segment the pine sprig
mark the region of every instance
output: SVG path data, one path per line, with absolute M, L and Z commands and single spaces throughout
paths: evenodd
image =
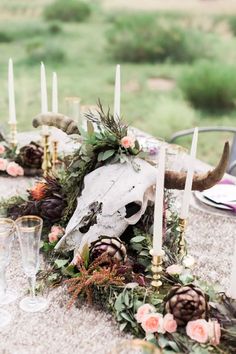
M 93 113 L 91 111 L 85 115 L 88 120 L 96 124 L 99 130 L 104 130 L 113 135 L 119 140 L 121 140 L 126 134 L 127 136 L 127 130 L 128 126 L 122 123 L 121 119 L 117 119 L 110 113 L 110 109 L 108 109 L 107 114 L 104 110 L 102 104 L 100 100 L 98 100 L 98 108 L 97 112 L 99 117 L 98 117 Z

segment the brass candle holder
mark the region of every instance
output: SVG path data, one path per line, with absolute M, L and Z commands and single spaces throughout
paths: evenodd
M 17 138 L 17 123 L 13 123 L 9 122 L 10 132 L 10 140 L 9 138 L 10 145 L 12 148 L 16 148 L 18 143 Z
M 58 159 L 58 142 L 57 140 L 53 140 L 52 143 L 52 151 L 53 149 L 52 156 L 52 167 L 53 171 L 55 171 L 58 163 L 59 162 Z
M 152 256 L 152 264 L 151 268 L 152 274 L 152 280 L 151 284 L 155 291 L 158 293 L 162 285 L 161 277 L 163 269 L 162 265 L 163 263 L 163 259 L 165 254 L 166 253 L 162 250 L 161 254 L 155 255 L 152 249 L 150 252 L 150 253 Z
M 186 242 L 185 235 L 187 223 L 187 219 L 179 218 L 179 223 L 180 235 L 178 245 L 178 255 L 181 261 L 185 256 L 186 256 L 187 252 Z
M 50 173 L 52 166 L 51 162 L 50 145 L 49 139 L 50 135 L 48 134 L 44 134 L 43 137 L 43 147 L 44 151 L 43 160 L 42 166 L 43 174 L 45 177 Z

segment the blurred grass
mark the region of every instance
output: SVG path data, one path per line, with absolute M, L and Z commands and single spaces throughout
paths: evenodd
M 72 96 L 79 96 L 85 105 L 94 105 L 100 97 L 105 107 L 113 105 L 115 62 L 111 60 L 106 39 L 106 35 L 112 25 L 114 16 L 123 16 L 121 12 L 105 12 L 96 4 L 96 10 L 86 23 L 72 24 L 61 24 L 61 32 L 54 34 L 49 30 L 50 24 L 43 21 L 41 17 L 43 6 L 51 2 L 50 0 L 36 0 L 10 1 L 0 0 L 0 32 L 7 33 L 12 40 L 8 43 L 0 43 L 0 85 L 1 89 L 0 104 L 1 112 L 0 125 L 7 129 L 8 111 L 7 82 L 7 66 L 9 57 L 13 57 L 14 63 L 15 85 L 18 129 L 22 131 L 31 129 L 31 119 L 40 111 L 40 59 L 30 62 L 28 47 L 38 42 L 45 48 L 47 55 L 47 48 L 53 47 L 65 54 L 65 61 L 49 60 L 46 54 L 45 60 L 48 85 L 49 108 L 51 100 L 51 79 L 53 71 L 57 71 L 59 88 L 59 106 L 61 113 L 66 111 L 65 97 Z M 141 64 L 127 63 L 122 64 L 122 82 L 121 109 L 124 120 L 133 125 L 158 137 L 168 139 L 175 131 L 195 126 L 218 125 L 235 125 L 236 117 L 236 110 L 232 110 L 222 116 L 218 112 L 211 114 L 193 108 L 186 100 L 178 84 L 172 89 L 167 91 L 150 89 L 147 82 L 151 78 L 168 78 L 177 83 L 190 66 L 189 64 L 174 64 L 167 61 L 162 63 Z M 192 14 L 184 17 L 184 21 L 189 21 L 189 26 L 196 25 L 204 29 L 211 41 L 216 60 L 223 63 L 234 64 L 236 60 L 236 39 L 227 27 L 220 27 L 219 23 L 227 23 L 229 17 L 221 15 L 217 22 L 215 17 L 201 17 Z M 231 135 L 213 133 L 206 135 L 201 135 L 199 143 L 199 157 L 214 164 L 219 156 L 225 139 Z M 166 16 L 166 21 L 183 18 L 182 13 L 173 11 Z M 191 139 L 181 139 L 179 143 L 189 147 Z M 131 89 L 134 82 L 136 89 Z M 165 13 L 159 14 L 157 16 L 165 16 Z

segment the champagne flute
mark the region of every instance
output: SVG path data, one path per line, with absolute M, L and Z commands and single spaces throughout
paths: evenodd
M 39 267 L 39 258 L 40 240 L 42 229 L 43 224 L 43 220 L 36 216 L 22 216 L 16 220 L 16 224 L 17 232 L 20 244 L 22 260 L 24 272 L 28 279 L 31 295 L 22 299 L 20 303 L 20 307 L 23 311 L 30 312 L 35 312 L 42 311 L 46 309 L 48 305 L 48 301 L 44 298 L 35 295 L 35 291 L 36 275 L 38 271 Z
M 10 303 L 16 299 L 16 295 L 7 290 L 5 274 L 6 267 L 7 267 L 10 261 L 10 256 L 12 241 L 14 237 L 15 230 L 15 226 L 14 222 L 10 219 L 4 218 L 0 218 L 0 305 Z M 8 324 L 11 320 L 11 316 L 8 312 L 4 310 L 0 310 L 0 327 L 3 327 Z

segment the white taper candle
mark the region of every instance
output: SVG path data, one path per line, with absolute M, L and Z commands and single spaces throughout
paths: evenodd
M 115 119 L 119 119 L 120 117 L 120 106 L 121 88 L 121 81 L 120 70 L 120 66 L 119 63 L 116 67 L 115 81 L 114 96 L 114 115 Z
M 192 185 L 194 172 L 194 168 L 196 156 L 197 147 L 198 139 L 198 130 L 197 126 L 194 130 L 194 131 L 191 148 L 190 157 L 188 164 L 187 174 L 186 179 L 181 209 L 180 216 L 181 219 L 185 219 L 188 217 L 190 201 L 191 197 Z
M 41 113 L 47 113 L 48 111 L 47 91 L 46 78 L 45 67 L 43 63 L 41 62 L 40 74 L 41 84 Z M 42 127 L 42 134 L 44 135 L 48 135 L 49 133 L 49 131 L 48 126 L 44 125 Z
M 162 248 L 163 226 L 163 213 L 164 193 L 164 189 L 165 167 L 165 148 L 163 145 L 160 147 L 159 156 L 159 160 L 157 173 L 156 188 L 155 202 L 154 213 L 154 219 L 153 242 L 153 255 L 161 255 L 162 253 Z
M 58 113 L 58 87 L 57 76 L 56 72 L 53 72 L 52 85 L 52 112 L 54 113 Z
M 13 62 L 11 58 L 9 59 L 8 70 L 8 89 L 9 107 L 9 123 L 12 124 L 16 124 L 16 119 L 15 104 L 15 100 L 14 83 L 14 79 L 13 66 Z

